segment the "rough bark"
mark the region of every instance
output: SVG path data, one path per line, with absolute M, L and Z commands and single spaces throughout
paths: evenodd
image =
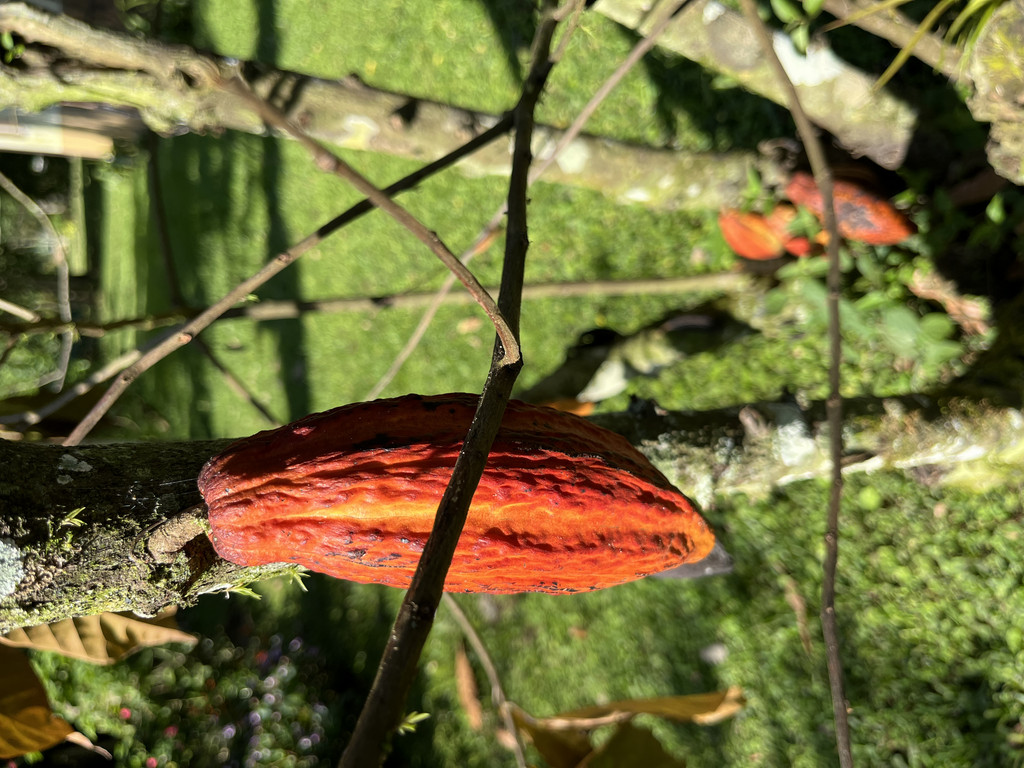
M 990 164 L 1000 175 L 1016 184 L 1024 184 L 1024 0 L 1014 0 L 1001 6 L 994 12 L 971 49 L 968 66 L 975 89 L 967 104 L 977 120 L 991 122 L 987 153 Z
M 598 423 L 622 434 L 650 457 L 678 486 L 706 507 L 716 496 L 743 493 L 761 499 L 777 488 L 802 479 L 828 479 L 831 468 L 824 402 L 802 408 L 791 402 L 759 404 L 702 413 L 663 413 L 643 404 L 632 412 L 596 417 Z M 844 404 L 844 444 L 847 452 L 843 472 L 905 471 L 933 485 L 957 486 L 977 490 L 1021 480 L 1021 461 L 1024 456 L 1024 416 L 1018 408 L 999 407 L 965 398 L 937 400 L 919 394 L 900 398 L 846 400 Z
M 291 566 L 244 569 L 218 559 L 205 536 L 205 519 L 195 482 L 201 465 L 228 442 L 212 442 L 93 445 L 69 447 L 0 442 L 0 461 L 5 470 L 0 483 L 0 631 L 105 611 L 131 610 L 150 615 L 167 604 L 193 604 L 200 595 L 241 585 L 281 572 Z M 827 477 L 830 468 L 823 405 L 800 409 L 795 403 L 772 403 L 701 413 L 665 413 L 646 403 L 627 413 L 605 415 L 594 420 L 621 433 L 646 453 L 678 486 L 705 506 L 717 495 L 740 493 L 761 496 L 782 485 L 802 479 Z M 998 407 L 965 399 L 936 401 L 916 396 L 899 399 L 849 401 L 846 405 L 847 472 L 907 471 L 930 483 L 981 489 L 999 483 L 1020 482 L 1024 443 L 1024 417 L 1019 409 Z
M 218 559 L 205 536 L 203 513 L 190 510 L 201 503 L 195 481 L 202 464 L 227 442 L 155 443 L 94 445 L 71 448 L 0 441 L 0 466 L 4 467 L 0 485 L 0 631 L 107 611 L 133 610 L 149 616 L 168 604 L 191 604 L 202 594 L 262 577 Z
M 886 92 L 873 90 L 873 78 L 838 58 L 823 44 L 815 43 L 809 48 L 807 57 L 797 53 L 788 35 L 778 31 L 773 38 L 773 44 L 800 96 L 801 103 L 811 120 L 831 133 L 852 153 L 869 157 L 883 167 L 894 169 L 902 165 L 917 123 L 917 114 L 912 106 Z M 696 0 L 685 6 L 662 37 L 659 45 L 698 63 L 709 70 L 723 73 L 735 79 L 746 89 L 780 104 L 787 103 L 782 88 L 759 49 L 754 31 L 740 15 L 727 9 L 715 0 Z M 601 0 L 593 7 L 597 11 L 643 35 L 656 15 L 645 0 Z

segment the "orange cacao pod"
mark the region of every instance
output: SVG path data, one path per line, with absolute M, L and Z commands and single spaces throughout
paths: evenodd
M 243 566 L 290 561 L 345 580 L 408 587 L 432 526 L 434 517 L 478 401 L 472 394 L 403 397 L 345 406 L 237 442 L 205 464 L 198 485 L 208 507 L 212 544 L 223 558 Z M 701 559 L 713 548 L 714 536 L 691 502 L 622 437 L 571 414 L 514 401 L 508 407 L 472 505 L 444 587 L 449 591 L 506 593 L 530 591 L 564 593 L 608 587 Z
M 893 245 L 901 242 L 917 231 L 912 222 L 888 201 L 877 196 L 855 182 L 838 179 L 833 182 L 833 194 L 838 233 L 843 237 L 873 245 Z M 796 172 L 785 189 L 786 198 L 807 208 L 822 222 L 824 215 L 824 203 L 813 177 L 803 172 Z
M 782 256 L 787 235 L 776 230 L 773 223 L 760 214 L 745 212 L 735 209 L 726 209 L 721 212 L 718 219 L 720 230 L 727 244 L 738 255 L 744 258 L 754 260 L 768 260 Z

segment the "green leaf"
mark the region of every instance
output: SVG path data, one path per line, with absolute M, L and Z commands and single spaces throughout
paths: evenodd
M 791 37 L 793 44 L 797 51 L 806 56 L 809 41 L 809 33 L 810 29 L 808 23 L 801 23 L 791 31 Z
M 864 339 L 870 339 L 874 334 L 873 325 L 865 318 L 865 314 L 853 303 L 845 299 L 840 299 L 839 303 L 840 325 L 842 334 L 848 338 L 857 337 Z
M 855 262 L 858 272 L 873 286 L 880 286 L 884 284 L 884 271 L 881 266 L 871 253 L 865 253 L 859 255 L 855 258 Z M 864 299 L 871 295 L 870 292 Z
M 996 224 L 1003 224 L 1006 219 L 1006 213 L 1003 198 L 1000 193 L 996 193 L 986 207 L 986 217 L 992 222 Z
M 803 16 L 800 7 L 789 0 L 770 0 L 772 9 L 776 17 L 785 24 L 795 23 L 802 20 Z
M 826 258 L 803 258 L 785 265 L 777 271 L 776 276 L 781 280 L 801 280 L 808 277 L 823 278 L 828 272 L 828 262 Z
M 954 329 L 954 323 L 946 314 L 938 312 L 933 312 L 925 315 L 920 319 L 920 326 L 921 334 L 931 340 L 940 341 L 948 339 Z
M 813 19 L 819 15 L 823 7 L 824 0 L 803 0 L 803 8 L 804 12 L 808 18 Z
M 418 724 L 429 718 L 429 713 L 411 712 L 405 716 L 405 717 L 397 729 L 398 734 L 402 735 L 414 733 Z
M 918 344 L 921 331 L 919 319 L 911 310 L 903 306 L 891 306 L 882 311 L 881 326 L 882 335 L 890 350 L 899 357 L 910 358 L 915 358 L 918 350 Z
M 746 173 L 747 181 L 746 187 L 741 196 L 745 202 L 751 203 L 757 200 L 761 196 L 764 191 L 764 187 L 760 173 L 752 165 L 747 167 Z

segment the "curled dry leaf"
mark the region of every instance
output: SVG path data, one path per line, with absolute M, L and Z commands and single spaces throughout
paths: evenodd
M 584 417 L 590 415 L 595 410 L 595 403 L 587 401 L 583 401 L 573 398 L 564 398 L 543 403 L 542 406 Z
M 139 649 L 174 642 L 195 645 L 196 637 L 177 629 L 173 618 L 174 610 L 170 609 L 151 619 L 144 619 L 129 613 L 107 613 L 64 620 L 58 622 L 13 630 L 0 638 L 0 644 L 18 648 L 55 652 L 63 655 L 97 664 L 110 664 Z
M 793 236 L 790 232 L 790 228 L 796 220 L 798 214 L 795 207 L 784 203 L 780 203 L 774 207 L 770 213 L 765 217 L 766 221 L 783 240 L 783 246 L 784 250 L 794 256 L 803 257 L 810 255 L 817 245 L 804 236 Z
M 345 406 L 239 441 L 205 465 L 198 486 L 208 507 L 212 543 L 222 557 L 241 566 L 293 562 L 342 579 L 408 587 L 477 404 L 478 396 L 458 393 L 428 397 L 410 396 Z M 563 594 L 605 588 L 701 559 L 713 548 L 714 536 L 691 502 L 622 437 L 565 412 L 511 401 L 474 497 L 445 585 L 447 591 L 506 593 L 533 591 Z
M 605 748 L 594 749 L 591 740 L 591 731 L 607 726 L 617 726 L 617 734 L 628 733 L 630 723 L 636 715 L 651 715 L 679 722 L 690 722 L 702 725 L 713 725 L 736 714 L 746 704 L 739 687 L 732 687 L 715 693 L 622 700 L 603 705 L 579 709 L 549 718 L 536 718 L 514 704 L 508 704 L 516 727 L 531 740 L 537 750 L 553 768 L 570 768 L 595 764 L 659 766 L 658 762 L 645 760 L 644 750 L 615 750 L 618 759 L 628 755 L 632 760 L 617 759 L 611 763 L 591 763 Z
M 753 260 L 767 260 L 782 256 L 784 252 L 800 257 L 810 255 L 816 246 L 806 237 L 792 235 L 789 230 L 798 213 L 793 206 L 783 203 L 778 205 L 767 215 L 730 209 L 723 210 L 719 217 L 719 225 L 727 244 L 741 257 Z
M 573 727 L 589 720 L 611 716 L 617 713 L 640 714 L 652 715 L 679 722 L 691 722 L 702 725 L 712 725 L 735 715 L 746 703 L 740 688 L 734 686 L 724 690 L 711 693 L 623 700 L 579 709 L 539 721 L 553 728 Z
M 990 313 L 989 308 L 983 301 L 960 294 L 953 282 L 945 279 L 935 273 L 928 273 L 918 269 L 913 274 L 910 282 L 907 287 L 912 293 L 922 299 L 936 302 L 941 305 L 952 320 L 959 325 L 966 334 L 979 335 L 987 333 L 990 329 L 989 319 Z
M 790 576 L 784 574 L 783 579 L 784 594 L 787 603 L 793 611 L 796 619 L 799 637 L 806 653 L 811 656 L 812 650 L 812 642 L 808 624 L 806 603 L 799 591 L 796 581 Z
M 483 710 L 479 699 L 475 676 L 464 646 L 460 644 L 456 647 L 455 658 L 455 676 L 458 699 L 464 710 L 471 730 L 478 731 L 483 727 Z

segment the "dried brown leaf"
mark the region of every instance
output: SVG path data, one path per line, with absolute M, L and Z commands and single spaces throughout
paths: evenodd
M 785 576 L 783 582 L 786 601 L 793 611 L 796 617 L 798 632 L 805 651 L 809 656 L 812 651 L 812 643 L 807 620 L 806 603 L 798 591 L 796 582 L 791 576 Z
M 623 723 L 603 746 L 593 752 L 579 764 L 576 768 L 620 768 L 624 766 L 643 766 L 643 768 L 685 768 L 685 763 L 667 753 L 652 732 L 629 723 Z
M 109 751 L 95 744 L 84 734 L 78 731 L 74 731 L 65 737 L 66 741 L 95 753 L 103 757 L 108 760 L 112 760 L 113 756 Z
M 12 759 L 29 752 L 42 751 L 64 740 L 74 730 L 67 722 L 53 714 L 43 688 L 24 653 L 12 648 L 0 647 L 0 759 Z
M 124 656 L 141 648 L 172 643 L 195 644 L 196 638 L 177 629 L 171 609 L 151 619 L 140 618 L 130 613 L 107 613 L 65 620 L 51 624 L 13 630 L 0 638 L 0 644 L 12 647 L 54 652 L 73 658 L 104 665 L 113 663 Z
M 922 299 L 936 302 L 941 305 L 952 320 L 967 334 L 978 335 L 986 333 L 990 328 L 988 321 L 989 312 L 987 306 L 982 301 L 964 296 L 958 292 L 954 283 L 934 273 L 929 274 L 921 270 L 915 270 L 907 287 L 915 295 Z
M 580 730 L 554 730 L 546 727 L 543 722 L 534 718 L 516 705 L 509 702 L 509 708 L 517 728 L 531 740 L 534 746 L 551 768 L 576 768 L 584 758 L 591 753 L 592 749 L 588 734 Z
M 456 689 L 460 703 L 465 711 L 470 728 L 475 731 L 479 731 L 483 724 L 483 714 L 478 695 L 478 690 L 473 671 L 464 647 L 461 643 L 456 647 L 455 662 Z
M 613 718 L 619 714 L 631 716 L 639 714 L 648 714 L 680 722 L 692 722 L 704 725 L 710 725 L 732 716 L 744 706 L 745 702 L 741 689 L 734 686 L 726 690 L 712 693 L 625 700 L 575 710 L 539 722 L 556 727 L 603 718 Z

